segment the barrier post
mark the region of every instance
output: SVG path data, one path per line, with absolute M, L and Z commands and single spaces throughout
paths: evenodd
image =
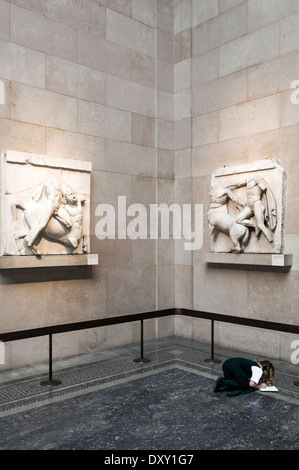
M 57 379 L 53 379 L 52 366 L 52 333 L 49 333 L 49 376 L 48 380 L 47 380 L 40 382 L 40 385 L 45 386 L 56 386 L 61 384 L 61 381 Z
M 143 357 L 143 339 L 144 335 L 143 328 L 143 320 L 141 320 L 140 327 L 140 345 L 141 351 L 140 358 L 137 358 L 133 360 L 133 362 L 141 364 L 146 364 L 151 362 L 150 359 L 146 358 Z
M 221 361 L 217 359 L 214 358 L 214 321 L 212 318 L 211 323 L 211 357 L 203 360 L 206 362 L 212 364 L 221 363 Z

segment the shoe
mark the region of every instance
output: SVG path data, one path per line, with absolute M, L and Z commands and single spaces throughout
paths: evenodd
M 216 392 L 220 392 L 224 386 L 224 377 L 219 377 L 216 382 L 215 388 L 214 390 L 215 394 Z

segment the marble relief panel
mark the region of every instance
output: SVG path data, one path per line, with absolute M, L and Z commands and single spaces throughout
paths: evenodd
M 77 254 L 89 252 L 90 227 L 90 185 L 91 163 L 82 161 L 50 157 L 13 151 L 6 151 L 1 156 L 1 255 L 36 255 Z
M 212 252 L 263 253 L 283 253 L 283 245 L 284 223 L 286 200 L 286 177 L 284 169 L 273 159 L 266 159 L 252 163 L 221 168 L 214 171 L 211 176 L 210 205 L 208 216 L 208 220 L 210 232 L 210 244 Z

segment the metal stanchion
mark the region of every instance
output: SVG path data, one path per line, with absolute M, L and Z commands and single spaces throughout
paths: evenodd
M 61 384 L 61 381 L 57 379 L 53 379 L 52 374 L 52 335 L 50 332 L 49 337 L 49 379 L 44 381 L 40 382 L 40 385 L 45 386 L 56 386 Z
M 150 359 L 146 358 L 143 357 L 143 320 L 141 320 L 140 331 L 140 335 L 141 353 L 140 358 L 137 358 L 133 360 L 135 363 L 144 364 L 150 363 L 151 361 Z
M 215 359 L 214 356 L 214 320 L 211 320 L 211 357 L 206 359 L 204 359 L 204 363 L 205 362 L 212 364 L 221 363 L 221 360 Z

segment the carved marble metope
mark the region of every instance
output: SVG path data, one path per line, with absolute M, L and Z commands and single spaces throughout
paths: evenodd
M 13 151 L 6 151 L 1 156 L 1 256 L 10 255 L 48 255 L 89 253 L 90 229 L 90 186 L 91 164 L 87 162 L 24 153 Z
M 254 163 L 221 168 L 213 172 L 211 177 L 210 200 L 210 206 L 208 214 L 208 220 L 210 235 L 210 246 L 212 252 L 260 253 L 283 253 L 283 243 L 284 220 L 286 197 L 286 176 L 282 167 L 273 159 L 265 159 Z

